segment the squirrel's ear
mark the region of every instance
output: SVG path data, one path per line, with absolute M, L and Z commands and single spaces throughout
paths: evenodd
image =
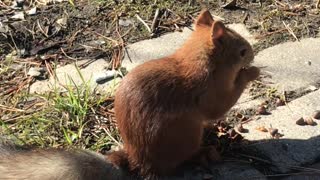
M 197 19 L 196 20 L 196 26 L 211 26 L 213 21 L 213 19 L 210 13 L 207 9 L 205 9 L 201 11 Z
M 212 37 L 213 41 L 217 40 L 223 36 L 226 32 L 226 28 L 224 24 L 220 21 L 214 21 L 212 25 L 211 32 Z

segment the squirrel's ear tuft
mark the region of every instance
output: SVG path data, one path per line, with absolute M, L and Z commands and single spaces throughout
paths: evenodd
M 210 13 L 207 9 L 205 9 L 201 11 L 197 19 L 195 24 L 197 25 L 195 26 L 211 26 L 214 20 L 213 19 Z
M 220 21 L 214 21 L 212 25 L 211 33 L 213 41 L 214 40 L 216 40 L 222 37 L 226 32 L 226 28 L 222 22 Z

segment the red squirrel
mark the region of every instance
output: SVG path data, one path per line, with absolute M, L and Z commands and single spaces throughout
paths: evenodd
M 99 180 L 110 179 L 127 179 L 127 176 L 116 169 L 117 166 L 129 167 L 129 171 L 136 172 L 144 177 L 152 176 L 170 175 L 184 162 L 196 160 L 200 157 L 207 157 L 211 160 L 217 159 L 218 155 L 212 147 L 208 149 L 200 147 L 204 124 L 210 120 L 216 120 L 227 112 L 236 102 L 248 83 L 259 76 L 259 68 L 249 65 L 254 59 L 252 48 L 248 42 L 235 32 L 225 27 L 223 23 L 214 20 L 208 11 L 204 9 L 195 22 L 195 29 L 190 38 L 183 46 L 170 56 L 150 61 L 138 66 L 126 75 L 117 90 L 115 98 L 115 112 L 117 123 L 125 147 L 121 150 L 113 152 L 105 157 L 100 154 L 84 150 L 29 150 L 16 150 L 0 145 L 0 179 L 39 179 L 43 180 L 56 179 L 84 180 L 95 179 Z M 116 166 L 113 167 L 109 160 Z M 209 153 L 208 157 L 205 153 Z
M 260 72 L 259 68 L 250 65 L 254 58 L 252 47 L 242 36 L 225 26 L 222 22 L 214 20 L 208 10 L 203 10 L 195 21 L 195 29 L 184 45 L 171 55 L 158 59 L 151 60 L 136 67 L 125 76 L 116 91 L 115 100 L 115 114 L 118 128 L 124 144 L 123 150 L 112 152 L 107 158 L 117 166 L 127 166 L 130 171 L 136 171 L 141 175 L 145 176 L 149 174 L 160 175 L 168 175 L 172 173 L 183 163 L 191 160 L 203 151 L 201 146 L 204 122 L 217 119 L 225 114 L 237 101 L 249 82 L 254 80 L 258 77 Z M 219 157 L 212 149 L 211 160 Z

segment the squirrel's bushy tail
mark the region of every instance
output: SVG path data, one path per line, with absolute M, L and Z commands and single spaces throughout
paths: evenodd
M 115 151 L 110 153 L 110 154 L 107 155 L 107 159 L 113 164 L 116 166 L 121 167 L 119 168 L 129 169 L 129 165 L 128 154 L 123 150 L 118 150 L 120 151 Z
M 158 177 L 152 173 L 148 172 L 142 172 L 142 169 L 141 169 L 133 164 L 130 164 L 129 157 L 125 150 L 118 150 L 120 151 L 115 151 L 108 154 L 107 156 L 107 160 L 115 166 L 124 170 L 127 174 L 128 175 L 135 180 L 156 180 Z

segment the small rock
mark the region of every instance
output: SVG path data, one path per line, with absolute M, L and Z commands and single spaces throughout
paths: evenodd
M 31 67 L 28 72 L 27 75 L 34 77 L 38 77 L 42 75 L 45 70 L 43 68 L 39 68 Z
M 306 124 L 312 126 L 316 125 L 316 123 L 314 122 L 312 117 L 308 117 L 304 118 Z
M 319 120 L 320 120 L 320 110 L 317 110 L 313 112 L 312 118 Z
M 281 106 L 285 105 L 285 103 L 282 99 L 278 98 L 277 97 L 276 104 L 277 106 Z
M 9 30 L 8 26 L 3 24 L 4 23 L 0 22 L 0 33 L 7 33 Z
M 310 66 L 312 64 L 311 61 L 307 61 L 306 64 Z
M 105 83 L 106 82 L 115 78 L 118 74 L 116 70 L 108 70 L 108 71 L 98 74 L 97 74 L 95 79 L 96 83 L 101 84 Z
M 267 113 L 267 111 L 265 107 L 266 106 L 261 105 L 263 106 L 259 106 L 257 110 L 257 114 L 264 115 L 268 114 Z
M 301 126 L 308 125 L 312 126 L 316 125 L 316 122 L 314 122 L 312 117 L 308 117 L 302 118 L 303 117 L 299 118 L 296 122 L 296 124 Z
M 237 1 L 238 0 L 232 0 L 223 5 L 221 7 L 226 9 L 230 9 L 236 7 Z
M 304 118 L 300 117 L 296 122 L 296 124 L 302 126 L 306 125 L 306 121 L 305 123 Z
M 11 16 L 11 19 L 18 20 L 25 20 L 24 15 L 24 13 L 22 12 L 19 12 L 15 13 L 15 15 Z
M 57 19 L 56 23 L 59 27 L 57 28 L 66 28 L 67 24 L 67 20 L 69 20 L 65 17 L 63 18 Z
M 134 23 L 133 22 L 133 21 L 129 19 L 120 19 L 119 21 L 119 25 L 122 26 L 126 27 Z
M 18 56 L 21 57 L 25 57 L 28 53 L 24 48 L 22 49 L 18 49 L 17 52 Z
M 37 7 L 35 7 L 31 9 L 26 12 L 28 15 L 36 15 L 37 11 Z
M 263 102 L 262 101 L 261 106 L 267 106 L 269 103 L 269 101 L 267 100 Z
M 278 129 L 274 128 L 269 128 L 269 132 L 272 137 L 273 137 L 277 136 L 275 135 L 278 134 Z

